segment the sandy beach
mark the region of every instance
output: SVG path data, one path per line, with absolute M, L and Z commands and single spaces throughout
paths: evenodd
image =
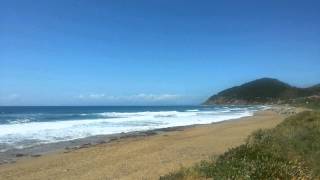
M 110 142 L 73 150 L 51 153 L 38 157 L 20 159 L 15 163 L 6 164 L 0 165 L 0 179 L 12 180 L 33 179 L 75 179 L 79 180 L 96 179 L 157 179 L 162 175 L 184 166 L 190 166 L 203 159 L 207 159 L 213 156 L 218 155 L 233 147 L 237 146 L 243 143 L 248 135 L 254 131 L 261 128 L 272 128 L 281 122 L 289 114 L 276 110 L 269 110 L 256 113 L 254 116 L 205 125 L 201 125 L 179 128 L 173 130 L 146 136 L 130 136 L 116 140 Z

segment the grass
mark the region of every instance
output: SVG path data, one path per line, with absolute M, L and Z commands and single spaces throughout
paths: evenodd
M 320 111 L 307 111 L 288 118 L 273 129 L 267 130 L 258 130 L 248 137 L 246 143 L 238 147 L 231 149 L 222 155 L 199 163 L 189 168 L 182 168 L 178 171 L 160 177 L 161 180 L 197 179 L 273 179 L 320 179 Z
M 308 97 L 310 98 L 299 98 L 295 100 L 295 101 L 290 104 L 292 104 L 298 107 L 305 107 L 311 109 L 320 111 L 320 98 L 312 98 Z

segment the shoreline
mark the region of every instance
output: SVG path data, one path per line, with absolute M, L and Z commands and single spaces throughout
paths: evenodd
M 114 141 L 118 141 L 122 139 L 127 138 L 143 137 L 150 136 L 172 131 L 182 131 L 188 128 L 205 125 L 217 124 L 222 123 L 228 121 L 235 121 L 240 120 L 244 118 L 255 116 L 255 114 L 266 110 L 261 110 L 254 113 L 250 116 L 241 117 L 241 118 L 228 119 L 217 122 L 213 122 L 208 124 L 195 124 L 182 126 L 178 126 L 163 128 L 141 131 L 135 131 L 131 132 L 121 133 L 102 135 L 98 135 L 77 139 L 65 141 L 43 144 L 35 145 L 37 146 L 28 147 L 20 149 L 11 149 L 7 151 L 0 153 L 0 166 L 4 164 L 11 163 L 16 163 L 19 159 L 32 158 L 39 157 L 47 154 L 63 152 L 63 153 L 67 153 L 78 149 L 87 148 L 101 144 L 105 144 L 110 143 Z M 289 110 L 293 108 L 293 107 L 273 106 L 269 109 L 281 114 L 285 114 L 289 115 L 294 112 Z
M 15 163 L 21 159 L 27 159 L 34 158 L 54 153 L 67 153 L 79 149 L 92 147 L 101 144 L 107 144 L 112 142 L 121 140 L 127 138 L 144 137 L 161 134 L 166 132 L 177 131 L 182 131 L 186 129 L 198 126 L 215 124 L 222 123 L 228 121 L 233 121 L 240 120 L 243 118 L 251 117 L 255 115 L 255 113 L 265 110 L 260 110 L 255 112 L 251 115 L 238 118 L 234 118 L 222 120 L 223 121 L 214 122 L 206 124 L 193 124 L 181 126 L 175 126 L 149 130 L 139 131 L 126 132 L 111 134 L 101 135 L 97 135 L 76 139 L 50 143 L 41 144 L 29 147 L 18 149 L 10 149 L 4 152 L 0 152 L 0 166 L 4 164 L 10 164 Z
M 235 121 L 240 120 L 244 118 L 255 116 L 255 113 L 260 112 L 258 111 L 249 116 L 241 117 L 240 118 L 228 119 L 216 122 L 205 124 L 194 124 L 182 126 L 177 126 L 155 129 L 148 130 L 142 131 L 135 131 L 123 133 L 110 134 L 104 135 L 98 135 L 77 139 L 58 142 L 37 145 L 20 149 L 11 149 L 4 152 L 0 152 L 0 166 L 6 164 L 10 164 L 15 163 L 21 159 L 27 159 L 34 158 L 54 153 L 68 153 L 80 149 L 93 147 L 102 144 L 106 144 L 128 138 L 134 138 L 145 137 L 162 134 L 163 133 L 175 131 L 182 131 L 186 129 L 195 127 L 199 126 L 203 126 L 222 123 L 228 121 Z
M 239 117 L 235 119 L 231 119 L 218 122 L 208 123 L 210 124 L 195 124 L 183 126 L 178 126 L 163 128 L 141 131 L 135 131 L 123 133 L 110 134 L 104 135 L 98 135 L 72 140 L 51 143 L 43 144 L 36 145 L 32 147 L 28 147 L 20 149 L 13 149 L 0 153 L 0 166 L 6 164 L 15 163 L 19 160 L 22 159 L 38 157 L 49 154 L 56 153 L 68 153 L 80 149 L 93 147 L 102 144 L 106 144 L 111 143 L 115 141 L 119 141 L 128 138 L 134 138 L 145 137 L 162 134 L 163 133 L 175 131 L 182 131 L 185 129 L 203 125 L 206 125 L 220 123 L 226 121 L 230 121 L 240 119 Z
M 263 109 L 263 104 L 261 107 L 247 112 L 248 113 L 243 112 L 238 115 L 233 115 L 216 119 L 211 119 L 204 122 L 199 120 L 199 122 L 195 120 L 190 122 L 190 119 L 183 119 L 179 120 L 183 123 L 169 123 L 167 125 L 160 127 L 152 127 L 148 129 L 144 130 L 140 130 L 136 129 L 135 131 L 129 130 L 127 131 L 123 130 L 124 132 L 119 131 L 112 134 L 100 134 L 79 138 L 72 138 L 72 136 L 69 138 L 57 140 L 53 139 L 53 141 L 45 143 L 37 142 L 37 138 L 33 139 L 29 139 L 23 140 L 13 146 L 4 144 L 0 144 L 1 148 L 0 155 L 0 165 L 10 163 L 14 163 L 20 159 L 36 157 L 52 153 L 69 151 L 107 143 L 128 137 L 144 136 L 148 136 L 163 133 L 161 132 L 173 131 L 193 127 L 199 125 L 217 123 L 225 121 L 229 121 L 243 117 L 248 117 L 253 115 L 253 113 L 259 111 Z M 186 110 L 186 112 L 190 112 L 190 110 Z M 149 112 L 148 110 L 144 110 L 144 111 Z M 199 108 L 198 106 L 193 108 Z M 174 120 L 169 122 L 175 122 Z
M 162 142 L 165 138 L 176 143 L 182 143 L 182 144 L 174 148 L 182 148 L 183 154 L 194 154 L 189 149 L 197 151 L 194 147 L 202 146 L 205 151 L 200 153 L 202 158 L 204 157 L 208 157 L 211 152 L 209 146 L 214 148 L 213 144 L 206 145 L 208 140 L 202 141 L 204 139 L 213 138 L 218 141 L 222 138 L 226 138 L 225 142 L 219 142 L 223 148 L 221 146 L 217 152 L 213 150 L 213 154 L 218 154 L 223 152 L 229 148 L 240 145 L 250 132 L 248 131 L 242 131 L 246 129 L 255 130 L 258 128 L 268 128 L 279 123 L 286 117 L 292 113 L 298 111 L 297 109 L 291 110 L 291 107 L 272 107 L 271 109 L 257 112 L 252 116 L 228 120 L 206 124 L 191 125 L 165 128 L 140 132 L 122 133 L 110 135 L 104 135 L 94 136 L 74 141 L 63 142 L 58 144 L 52 145 L 56 147 L 51 147 L 51 151 L 48 151 L 42 154 L 38 153 L 29 154 L 16 157 L 15 163 L 8 163 L 0 165 L 0 173 L 5 175 L 6 170 L 15 169 L 21 166 L 26 168 L 39 161 L 45 164 L 51 164 L 53 159 L 65 156 L 70 156 L 72 161 L 77 162 L 79 157 L 75 155 L 84 151 L 86 151 L 83 155 L 96 156 L 95 150 L 103 148 L 108 149 L 116 148 L 117 150 L 111 151 L 108 153 L 113 152 L 123 151 L 122 148 L 128 146 L 132 149 L 139 148 L 139 146 L 135 146 L 134 143 L 151 144 L 156 147 L 156 142 L 159 141 L 169 146 L 173 146 L 167 142 Z M 230 143 L 227 136 L 234 133 L 230 132 L 224 135 L 215 134 L 219 131 L 226 129 L 224 128 L 231 129 L 235 128 L 239 132 Z M 202 144 L 198 144 L 199 142 L 195 141 L 191 138 L 188 138 L 188 134 L 193 132 L 197 134 L 205 133 L 207 130 L 209 134 L 204 134 L 201 139 Z M 194 144 L 187 148 L 182 145 L 186 143 L 190 142 L 175 141 L 175 138 L 171 139 L 167 137 L 174 137 L 174 136 L 186 138 Z M 180 157 L 174 157 L 169 161 L 180 161 Z M 120 170 L 115 169 L 111 172 L 122 174 Z M 8 179 L 12 178 L 15 179 L 15 175 L 11 176 L 4 176 Z M 124 154 L 122 154 L 118 156 L 120 163 Z M 181 160 L 182 163 L 177 164 L 184 165 L 189 163 Z M 110 155 L 106 154 L 98 157 L 105 158 Z M 39 150 L 46 150 L 42 144 Z M 260 120 L 264 120 L 269 118 L 270 122 L 264 121 L 259 122 Z M 26 171 L 29 176 L 33 174 L 30 172 Z M 144 156 L 144 154 L 140 154 L 135 157 Z M 139 151 L 133 153 L 144 153 Z M 23 177 L 20 179 L 28 179 Z M 113 178 L 117 176 L 109 176 Z M 244 123 L 247 126 L 242 126 Z M 45 171 L 50 171 L 50 168 Z M 58 145 L 61 148 L 57 148 Z M 166 154 L 169 156 L 172 154 Z M 241 128 L 238 127 L 240 124 Z

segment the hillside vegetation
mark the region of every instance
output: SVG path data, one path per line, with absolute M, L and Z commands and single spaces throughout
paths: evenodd
M 295 99 L 300 98 L 312 96 L 320 96 L 320 85 L 313 86 L 308 88 L 302 88 L 294 87 L 286 83 L 280 81 L 276 79 L 268 78 L 263 78 L 256 80 L 252 81 L 239 86 L 233 87 L 220 92 L 217 94 L 211 97 L 204 103 L 205 105 L 218 104 L 257 104 L 266 103 L 275 104 L 286 103 L 287 101 L 291 101 Z
M 245 144 L 235 148 L 231 149 L 222 155 L 212 159 L 204 161 L 190 168 L 183 168 L 176 172 L 171 173 L 159 178 L 163 180 L 192 179 L 269 179 L 320 179 L 320 111 L 306 111 L 288 118 L 274 128 L 269 130 L 259 130 L 249 136 Z

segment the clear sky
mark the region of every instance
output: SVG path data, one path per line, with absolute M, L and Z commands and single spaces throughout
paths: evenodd
M 198 104 L 216 92 L 235 85 L 261 77 L 274 77 L 297 86 L 308 86 L 320 82 L 320 0 L 266 0 L 262 1 L 230 0 L 217 1 L 190 0 L 112 0 L 36 0 L 0 0 L 0 105 L 155 105 Z

